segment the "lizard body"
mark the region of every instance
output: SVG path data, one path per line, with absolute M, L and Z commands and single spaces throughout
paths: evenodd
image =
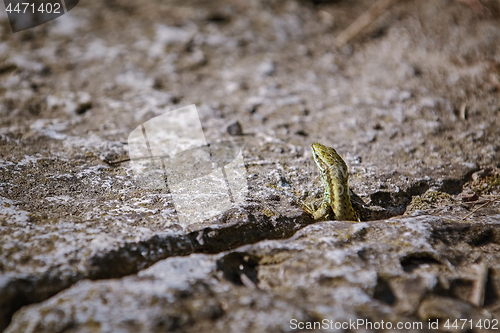
M 302 208 L 316 220 L 339 220 L 360 221 L 352 206 L 349 193 L 348 180 L 348 173 L 347 166 L 344 161 L 333 148 L 325 146 L 319 143 L 313 143 L 311 147 L 313 157 L 318 168 L 324 189 L 324 193 L 322 202 L 320 206 L 317 210 L 310 205 L 304 204 Z

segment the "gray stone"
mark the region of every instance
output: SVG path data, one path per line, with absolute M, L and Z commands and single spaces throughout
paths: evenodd
M 235 120 L 233 121 L 232 121 L 226 125 L 226 131 L 229 135 L 234 136 L 239 136 L 243 134 L 242 127 L 240 123 L 236 120 Z
M 442 324 L 448 319 L 467 318 L 476 322 L 499 317 L 497 308 L 480 309 L 456 297 L 468 297 L 473 291 L 477 273 L 472 264 L 481 253 L 490 252 L 481 262 L 493 272 L 497 270 L 498 218 L 471 224 L 431 217 L 418 217 L 365 223 L 323 222 L 305 227 L 288 240 L 266 241 L 240 247 L 235 251 L 212 255 L 199 254 L 163 260 L 135 275 L 116 280 L 94 281 L 82 281 L 65 291 L 42 303 L 25 307 L 16 314 L 6 333 L 24 331 L 29 327 L 36 327 L 38 332 L 61 332 L 70 327 L 76 332 L 85 332 L 91 324 L 103 332 L 134 329 L 143 332 L 159 332 L 163 330 L 201 331 L 209 329 L 214 332 L 235 331 L 269 332 L 278 330 L 288 332 L 299 322 L 321 322 L 325 320 L 336 322 L 367 320 L 373 323 L 384 321 L 396 326 L 398 322 L 420 323 L 422 329 L 407 329 L 411 332 L 428 331 L 428 320 L 438 318 Z M 485 286 L 487 294 L 497 293 L 500 283 L 490 272 L 490 283 Z M 486 234 L 490 235 L 491 242 L 483 240 Z M 367 329 L 366 323 L 356 330 Z

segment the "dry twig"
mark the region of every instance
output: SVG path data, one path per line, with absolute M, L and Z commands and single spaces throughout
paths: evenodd
M 356 36 L 372 23 L 390 7 L 394 4 L 400 0 L 378 0 L 376 3 L 361 15 L 349 26 L 338 35 L 334 43 L 337 48 L 340 48 L 346 45 L 350 40 Z M 477 13 L 484 13 L 484 8 L 479 0 L 456 0 L 472 8 Z
M 379 17 L 383 13 L 391 6 L 400 0 L 378 0 L 377 2 L 360 16 L 348 27 L 339 34 L 335 40 L 335 47 L 340 48 L 347 44 L 350 40 L 356 36 Z
M 102 161 L 103 161 L 109 165 L 114 165 L 119 164 L 121 163 L 130 161 L 130 158 L 126 158 L 124 159 L 112 161 L 108 161 L 107 159 L 102 159 Z
M 470 302 L 478 307 L 482 307 L 484 303 L 485 292 L 488 275 L 488 266 L 484 264 L 480 264 L 475 266 L 477 273 L 477 277 L 473 285 L 472 292 L 470 298 Z
M 493 196 L 493 199 L 491 199 L 485 202 L 485 203 L 471 211 L 471 212 L 462 218 L 462 220 L 465 220 L 472 216 L 474 213 L 483 208 L 494 202 L 500 202 L 500 200 L 498 200 L 498 196 Z
M 479 14 L 484 12 L 484 8 L 480 1 L 478 0 L 457 0 L 460 2 L 472 8 L 475 12 Z

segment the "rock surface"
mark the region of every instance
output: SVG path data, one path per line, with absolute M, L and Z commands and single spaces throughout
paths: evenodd
M 323 222 L 305 227 L 287 240 L 264 241 L 217 255 L 194 254 L 187 257 L 168 258 L 133 276 L 103 281 L 82 281 L 42 303 L 25 307 L 17 313 L 7 332 L 20 332 L 32 329 L 38 332 L 87 332 L 93 330 L 108 332 L 124 331 L 157 332 L 173 331 L 290 332 L 300 325 L 319 323 L 336 332 L 334 323 L 355 322 L 360 324 L 352 331 L 372 331 L 363 320 L 386 325 L 402 325 L 409 332 L 431 332 L 428 320 L 437 321 L 442 329 L 448 319 L 467 318 L 475 324 L 500 318 L 498 306 L 500 282 L 498 267 L 500 244 L 498 214 L 481 222 L 463 223 L 438 217 L 394 218 L 384 221 L 358 223 L 338 222 Z M 482 331 L 474 326 L 473 333 Z M 479 291 L 482 296 L 474 298 Z
M 498 318 L 498 272 L 500 168 L 500 27 L 498 2 L 484 0 L 482 12 L 454 0 L 398 2 L 342 51 L 333 48 L 334 37 L 373 3 L 369 0 L 345 1 L 174 1 L 166 3 L 120 1 L 81 3 L 67 14 L 41 26 L 12 35 L 5 12 L 0 12 L 0 67 L 0 327 L 8 332 L 165 331 L 289 331 L 292 317 L 300 321 L 366 319 L 374 321 L 428 321 L 462 317 L 474 320 Z M 141 188 L 135 183 L 130 162 L 112 163 L 128 157 L 127 137 L 132 130 L 149 119 L 189 104 L 196 104 L 207 142 L 226 140 L 242 145 L 249 192 L 244 204 L 198 224 L 183 225 L 177 220 L 171 192 Z M 315 141 L 334 147 L 349 165 L 351 189 L 367 204 L 378 209 L 378 220 L 359 223 L 333 222 L 314 223 L 300 208 L 301 201 L 321 198 L 323 189 L 308 147 Z M 237 131 L 227 131 L 230 123 L 241 125 Z

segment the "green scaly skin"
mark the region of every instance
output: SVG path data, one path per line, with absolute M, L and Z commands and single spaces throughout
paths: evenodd
M 312 153 L 320 174 L 323 183 L 324 191 L 323 200 L 320 207 L 316 210 L 311 205 L 303 204 L 303 209 L 316 220 L 337 220 L 360 221 L 352 206 L 349 194 L 347 166 L 344 161 L 333 148 L 325 146 L 319 143 L 313 143 L 311 147 Z

